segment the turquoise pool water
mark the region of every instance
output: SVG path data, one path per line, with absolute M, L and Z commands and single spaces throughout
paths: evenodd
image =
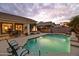
M 62 34 L 49 34 L 45 35 L 38 37 L 30 39 L 29 38 L 26 44 L 25 42 L 24 48 L 28 49 L 29 50 L 31 55 L 48 55 L 50 53 L 60 53 L 61 52 L 66 53 L 70 52 L 70 37 L 66 35 Z

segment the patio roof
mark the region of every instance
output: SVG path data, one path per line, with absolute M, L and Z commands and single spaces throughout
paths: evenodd
M 20 16 L 10 14 L 6 13 L 0 12 L 0 22 L 8 22 L 21 23 L 36 23 L 36 21 L 29 18 L 27 18 Z

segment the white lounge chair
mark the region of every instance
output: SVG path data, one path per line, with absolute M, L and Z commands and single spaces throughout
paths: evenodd
M 16 50 L 21 47 L 23 46 L 19 46 L 19 44 L 14 40 L 13 40 L 9 42 L 11 46 L 13 46 L 15 50 Z
M 28 50 L 24 48 L 23 49 L 19 49 L 16 51 L 19 57 L 20 56 L 27 56 L 25 55 L 29 54 L 29 50 Z
M 28 50 L 24 48 L 21 47 L 23 46 L 18 46 L 18 43 L 14 40 L 13 40 L 9 42 L 7 41 L 10 47 L 8 48 L 7 49 L 8 53 L 10 53 L 10 55 L 20 56 L 24 56 L 29 53 L 29 50 Z

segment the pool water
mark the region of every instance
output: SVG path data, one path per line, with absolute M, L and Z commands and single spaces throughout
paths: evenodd
M 30 39 L 29 38 L 26 44 L 25 42 L 24 48 L 28 49 L 29 50 L 31 55 L 37 55 L 35 56 L 40 55 L 48 55 L 50 53 L 58 53 L 62 52 L 65 53 L 69 53 L 70 51 L 70 37 L 66 35 L 62 34 L 48 34 L 38 37 Z

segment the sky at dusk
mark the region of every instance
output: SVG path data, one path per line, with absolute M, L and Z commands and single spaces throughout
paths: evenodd
M 4 12 L 16 15 L 23 16 L 24 17 L 33 19 L 37 21 L 45 21 L 43 22 L 51 21 L 57 23 L 64 22 L 65 21 L 69 22 L 71 17 L 78 15 L 79 15 L 79 4 L 75 3 L 17 3 L 19 4 L 15 3 L 3 3 L 1 4 L 0 2 L 0 12 Z

